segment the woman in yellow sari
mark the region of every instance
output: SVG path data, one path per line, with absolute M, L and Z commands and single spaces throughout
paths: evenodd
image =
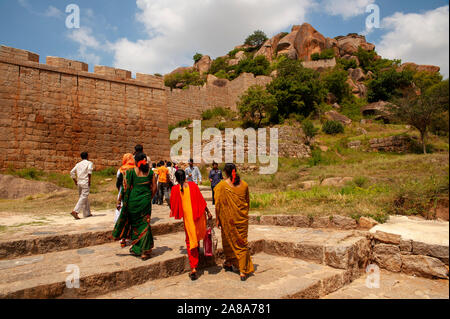
M 248 186 L 246 182 L 241 180 L 236 173 L 236 165 L 227 163 L 224 169 L 227 179 L 222 181 L 216 186 L 215 191 L 216 215 L 218 226 L 221 230 L 223 248 L 226 260 L 224 266 L 225 271 L 233 271 L 233 266 L 239 267 L 241 280 L 245 281 L 250 274 L 254 272 L 254 268 L 248 247 L 249 207 L 250 203 Z

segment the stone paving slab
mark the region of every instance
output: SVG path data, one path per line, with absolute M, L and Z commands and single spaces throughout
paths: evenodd
M 449 280 L 435 280 L 418 277 L 410 276 L 400 273 L 394 273 L 383 270 L 380 271 L 380 284 L 379 288 L 368 288 L 366 284 L 367 274 L 361 277 L 339 290 L 324 297 L 326 299 L 449 299 Z
M 252 257 L 256 269 L 254 276 L 249 277 L 246 282 L 241 282 L 238 273 L 225 272 L 223 268 L 218 266 L 207 268 L 199 272 L 199 279 L 193 282 L 188 278 L 187 274 L 148 282 L 142 285 L 135 286 L 127 289 L 110 293 L 99 297 L 101 299 L 210 299 L 266 299 L 289 298 L 316 298 L 339 288 L 343 286 L 342 278 L 345 271 L 292 258 L 280 257 L 261 253 Z
M 143 277 L 147 280 L 164 277 L 170 274 L 178 274 L 187 271 L 188 267 L 185 249 L 184 232 L 156 236 L 154 253 L 155 257 L 144 262 L 138 258 L 130 256 L 127 249 L 121 249 L 118 242 L 84 248 L 56 252 L 24 258 L 5 260 L 0 261 L 0 297 L 28 298 L 78 297 L 98 294 L 140 283 L 140 274 L 144 272 L 149 275 Z M 346 270 L 346 277 L 344 281 L 351 281 L 360 274 L 348 271 L 350 267 L 358 266 L 359 255 L 365 252 L 359 246 L 365 238 L 356 236 L 353 231 L 343 232 L 273 226 L 250 226 L 249 233 L 249 243 L 253 253 L 264 252 L 274 255 L 291 257 L 324 264 L 336 268 Z M 86 289 L 71 290 L 65 288 L 66 266 L 72 264 L 79 266 L 81 274 L 81 285 Z M 220 234 L 218 231 L 219 247 L 221 249 Z
M 18 259 L 0 261 L 0 298 L 38 298 L 75 297 L 108 292 L 110 290 L 135 284 L 140 280 L 139 276 L 147 280 L 185 272 L 188 268 L 184 240 L 184 233 L 176 233 L 156 237 L 153 255 L 151 259 L 144 261 L 129 254 L 128 247 L 122 249 L 118 242 L 80 249 L 64 251 Z M 68 265 L 76 265 L 80 271 L 80 289 L 67 289 L 65 283 L 67 276 L 66 269 Z
M 377 225 L 370 230 L 371 233 L 376 233 L 378 230 L 386 233 L 400 235 L 403 240 L 409 240 L 434 245 L 449 246 L 449 222 L 433 220 L 425 220 L 418 218 L 403 216 L 390 216 L 389 220 L 384 224 Z

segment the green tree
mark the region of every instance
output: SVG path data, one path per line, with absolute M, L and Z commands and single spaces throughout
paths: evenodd
M 406 89 L 411 86 L 413 79 L 413 72 L 409 70 L 404 70 L 398 73 L 394 66 L 388 69 L 388 70 L 378 73 L 375 78 L 369 81 L 368 86 L 368 102 L 377 102 L 381 100 L 386 101 L 390 100 L 393 98 L 400 97 L 402 94 L 401 90 Z
M 319 73 L 313 70 L 309 69 L 303 67 L 300 61 L 296 60 L 285 59 L 280 61 L 277 67 L 278 75 L 266 88 L 277 100 L 278 113 L 280 117 L 287 118 L 291 114 L 299 114 L 308 117 L 311 112 L 315 110 L 316 106 L 323 102 L 326 96 L 327 91 L 319 77 Z M 273 121 L 277 120 L 275 117 Z
M 308 119 L 305 119 L 302 123 L 302 129 L 306 137 L 306 144 L 309 145 L 310 145 L 315 136 L 318 134 L 319 129 L 313 126 L 315 125 Z
M 256 127 L 260 127 L 264 120 L 268 118 L 277 112 L 276 99 L 263 87 L 259 85 L 256 85 L 249 88 L 240 98 L 238 103 L 238 107 L 239 113 L 241 117 L 246 123 Z
M 449 107 L 449 81 L 447 80 L 432 86 L 420 95 L 417 95 L 414 89 L 409 89 L 406 93 L 404 97 L 396 100 L 394 105 L 389 106 L 390 111 L 397 119 L 414 127 L 419 131 L 424 154 L 427 153 L 426 148 L 427 132 L 433 121 L 433 119 L 436 115 L 446 111 Z
M 340 103 L 346 98 L 350 96 L 350 88 L 347 82 L 348 76 L 348 72 L 338 68 L 336 68 L 326 74 L 323 79 L 325 84 L 325 87 L 332 93 L 336 96 L 338 102 Z
M 248 45 L 256 47 L 261 47 L 268 39 L 266 35 L 263 31 L 259 30 L 255 30 L 254 33 L 248 36 L 245 41 L 245 44 Z
M 196 63 L 204 56 L 200 53 L 196 53 L 193 58 L 195 63 Z
M 425 71 L 421 71 L 419 72 L 415 72 L 413 76 L 413 81 L 417 87 L 421 89 L 421 91 L 424 91 L 436 84 L 440 83 L 443 79 L 442 75 L 439 73 Z

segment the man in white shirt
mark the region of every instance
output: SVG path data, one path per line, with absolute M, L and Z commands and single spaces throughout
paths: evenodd
M 71 214 L 76 220 L 80 219 L 78 215 L 82 209 L 84 218 L 91 217 L 90 205 L 88 197 L 90 192 L 91 178 L 92 173 L 93 169 L 93 163 L 88 160 L 88 153 L 84 151 L 81 155 L 82 161 L 76 164 L 76 166 L 71 170 L 70 174 L 75 184 L 78 188 L 79 194 L 79 199 L 75 207 L 73 212 Z
M 173 166 L 173 163 L 169 162 L 167 163 L 167 167 L 169 171 L 169 178 L 171 185 L 171 187 L 178 184 L 177 180 L 176 182 L 175 174 L 176 170 Z
M 194 166 L 194 162 L 192 158 L 191 160 L 190 158 L 189 165 L 185 170 L 186 176 L 187 177 L 186 180 L 188 182 L 194 182 L 198 185 L 201 185 L 202 183 L 202 178 L 201 173 L 198 167 L 196 166 Z

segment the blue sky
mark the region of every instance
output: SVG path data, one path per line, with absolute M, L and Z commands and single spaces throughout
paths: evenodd
M 438 0 L 421 1 L 353 0 L 93 0 L 64 1 L 60 0 L 0 0 L 0 44 L 29 50 L 39 54 L 43 64 L 46 56 L 58 56 L 87 62 L 92 71 L 94 64 L 114 66 L 142 73 L 167 73 L 179 66 L 192 65 L 192 57 L 197 51 L 215 57 L 225 54 L 235 46 L 242 43 L 246 36 L 257 29 L 262 29 L 269 37 L 281 31 L 289 31 L 292 25 L 308 22 L 326 37 L 365 32 L 366 8 L 371 3 L 380 7 L 381 28 L 373 30 L 367 34 L 367 40 L 377 46 L 377 53 L 390 58 L 399 58 L 403 61 L 439 65 L 444 76 L 448 77 L 449 41 L 448 1 Z M 65 24 L 66 17 L 65 8 L 72 3 L 80 7 L 81 29 L 68 29 Z

